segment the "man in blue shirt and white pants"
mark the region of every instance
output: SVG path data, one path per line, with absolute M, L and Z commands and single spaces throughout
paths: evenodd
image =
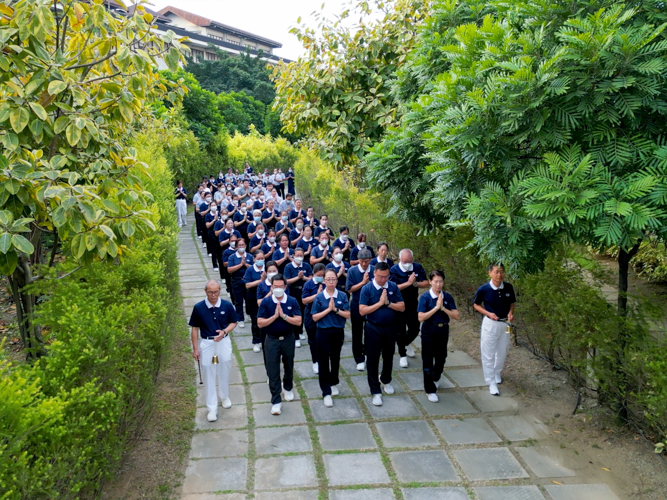
M 220 298 L 220 285 L 217 280 L 211 279 L 205 284 L 206 299 L 196 304 L 190 317 L 191 335 L 194 359 L 201 362 L 204 376 L 206 391 L 206 403 L 208 411 L 207 421 L 212 422 L 217 420 L 218 395 L 222 401 L 223 408 L 230 408 L 232 403 L 229 397 L 229 378 L 232 360 L 232 345 L 229 335 L 237 325 L 236 313 L 231 303 Z M 218 364 L 213 364 L 212 359 L 215 354 L 218 358 Z M 216 392 L 216 377 L 218 382 L 218 394 Z
M 504 267 L 500 264 L 491 264 L 488 269 L 491 280 L 483 285 L 477 290 L 474 300 L 474 309 L 484 316 L 481 328 L 481 354 L 484 377 L 492 395 L 499 396 L 498 384 L 502 383 L 501 374 L 510 344 L 510 335 L 506 331 L 506 324 L 503 319 L 511 323 L 513 319 L 514 303 L 516 302 L 515 295 L 512 285 L 504 281 Z

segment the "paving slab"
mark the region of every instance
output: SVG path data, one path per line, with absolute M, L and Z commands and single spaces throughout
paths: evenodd
M 429 415 L 447 415 L 462 414 L 479 413 L 463 395 L 457 392 L 447 392 L 438 394 L 439 401 L 435 403 L 429 401 L 426 393 L 416 394 L 416 397 L 422 406 Z
M 466 392 L 466 396 L 483 412 L 488 412 L 511 411 L 519 408 L 519 403 L 516 399 L 509 397 L 503 393 L 500 397 L 491 395 L 488 390 L 484 389 L 483 390 L 471 391 Z
M 531 415 L 519 415 L 515 416 L 509 416 L 491 417 L 490 420 L 506 438 L 511 441 L 518 441 L 530 439 L 538 439 L 549 435 L 549 430 L 544 424 L 535 417 Z
M 457 487 L 427 487 L 425 488 L 405 488 L 401 490 L 405 500 L 469 500 L 465 488 Z
M 251 350 L 249 351 L 240 351 L 240 355 L 242 362 L 244 366 L 259 365 L 264 365 L 264 357 L 262 352 L 256 353 Z
M 238 456 L 242 456 L 248 452 L 248 431 L 224 430 L 214 432 L 198 433 L 193 436 L 191 445 L 190 458 L 202 459 L 203 458 L 217 458 Z
M 421 373 L 423 369 L 423 365 L 422 360 L 420 354 L 418 354 L 413 358 L 408 357 L 408 368 L 401 368 L 399 365 L 400 356 L 398 354 L 398 348 L 396 348 L 396 353 L 393 358 L 393 365 L 392 363 L 393 370 L 397 373 L 408 371 L 413 371 L 417 370 Z M 382 367 L 382 360 L 380 360 L 380 367 Z
M 480 500 L 544 500 L 544 497 L 538 487 L 533 485 L 529 486 L 506 486 L 476 487 L 474 490 Z
M 502 440 L 483 418 L 470 418 L 461 420 L 455 419 L 434 420 L 435 426 L 449 444 L 471 444 L 492 443 L 501 442 Z
M 480 363 L 463 351 L 457 350 L 452 351 L 450 350 L 447 355 L 445 366 L 446 369 L 451 367 L 468 366 L 480 366 Z
M 581 484 L 579 485 L 545 485 L 546 490 L 553 500 L 620 500 L 606 484 Z
M 353 356 L 352 349 L 352 343 L 348 341 L 346 342 L 344 342 L 344 343 L 341 350 L 341 359 L 344 358 L 349 358 Z
M 302 380 L 301 384 L 306 393 L 306 397 L 313 399 L 322 399 L 322 392 L 319 383 L 319 379 L 310 379 L 306 380 Z M 352 396 L 354 394 L 344 378 L 340 378 L 340 383 L 338 384 L 339 394 L 340 397 Z M 334 401 L 336 398 L 334 396 Z
M 383 406 L 376 406 L 372 404 L 372 397 L 367 397 L 363 399 L 369 411 L 374 418 L 412 417 L 421 416 L 421 413 L 409 396 L 392 396 L 386 397 L 383 393 Z
M 236 350 L 247 350 L 253 348 L 252 339 L 251 335 L 236 335 L 232 332 L 232 339 L 234 342 Z
M 179 280 L 181 284 L 186 283 L 199 283 L 201 287 L 206 281 L 206 275 L 202 272 L 201 274 L 197 274 L 186 276 L 179 275 Z
M 186 470 L 183 486 L 183 493 L 204 493 L 220 491 L 243 490 L 246 488 L 247 469 L 247 459 L 243 458 L 214 458 L 190 461 Z
M 455 457 L 468 479 L 473 481 L 484 480 L 524 478 L 529 477 L 528 473 L 523 469 L 517 459 L 513 456 L 508 448 L 491 448 L 489 449 L 479 449 L 457 450 L 453 452 Z
M 206 280 L 204 270 L 203 270 L 200 265 L 198 268 L 191 269 L 187 269 L 179 270 L 179 278 L 184 277 L 200 277 L 203 283 Z
M 319 490 L 292 490 L 290 491 L 274 491 L 254 492 L 254 500 L 318 500 L 319 496 Z
M 424 387 L 423 372 L 402 372 L 397 375 L 408 387 L 411 391 L 423 391 Z M 455 388 L 455 385 L 450 380 L 443 376 L 440 378 L 438 391 L 442 391 L 444 389 L 448 389 Z
M 230 385 L 228 397 L 232 400 L 232 405 L 246 405 L 246 400 L 245 391 L 243 385 Z M 206 393 L 204 385 L 200 385 L 197 380 L 196 384 L 197 390 L 197 408 L 206 406 Z M 221 400 L 218 401 L 219 407 L 219 413 L 226 410 L 221 407 Z
M 186 494 L 181 496 L 179 500 L 246 500 L 246 495 L 241 493 L 220 494 L 212 493 L 206 493 L 202 494 L 198 493 L 191 494 Z
M 316 486 L 318 482 L 313 457 L 309 455 L 302 455 L 300 456 L 286 456 L 267 458 L 261 458 L 256 461 L 255 468 L 255 488 L 259 490 L 274 489 L 296 488 L 301 487 Z
M 350 377 L 353 383 L 362 397 L 370 394 L 370 388 L 368 382 L 367 373 L 355 372 L 361 375 Z M 395 395 L 398 394 L 405 394 L 405 391 L 400 383 L 394 378 L 391 383 L 391 384 L 395 391 Z M 393 395 L 388 395 L 383 391 L 382 393 L 383 397 L 393 397 Z
M 320 443 L 325 451 L 353 450 L 372 449 L 377 449 L 377 444 L 368 424 L 362 423 L 319 426 L 317 428 Z
M 329 422 L 345 420 L 356 420 L 363 419 L 363 413 L 356 399 L 352 398 L 342 398 L 333 397 L 333 407 L 325 407 L 321 399 L 308 401 L 310 406 L 313 418 L 317 422 Z
M 208 411 L 206 407 L 198 408 L 196 412 L 195 422 L 197 430 L 237 429 L 248 426 L 248 412 L 245 406 L 238 405 L 227 409 L 219 408 L 217 421 L 208 423 L 207 418 Z
M 307 426 L 292 426 L 294 427 L 270 428 L 260 428 L 255 431 L 255 442 L 258 455 L 298 452 L 307 452 L 312 451 L 312 444 Z
M 251 366 L 245 368 L 245 372 L 247 379 L 249 383 L 256 383 L 263 382 L 268 388 L 268 384 L 266 384 L 268 378 L 265 366 L 264 367 L 263 363 L 259 365 Z M 261 353 L 258 355 L 261 356 Z
M 305 378 L 316 378 L 317 376 L 312 369 L 312 361 L 308 358 L 310 360 L 304 361 L 299 361 L 294 363 L 294 372 L 300 376 L 298 377 Z
M 340 362 L 341 369 L 347 373 L 352 376 L 366 373 L 366 371 L 358 371 L 356 367 L 357 365 L 356 361 L 352 358 L 343 358 Z
M 576 476 L 576 472 L 568 468 L 563 465 L 564 461 L 562 458 L 560 450 L 553 447 L 538 446 L 534 447 L 517 447 L 516 450 L 524 461 L 537 477 L 541 478 L 556 477 L 571 477 Z
M 261 427 L 281 425 L 293 425 L 306 423 L 306 419 L 300 401 L 286 402 L 283 401 L 280 415 L 272 415 L 270 412 L 272 406 L 270 403 L 254 405 L 255 407 L 253 412 L 256 426 Z
M 439 446 L 440 444 L 436 436 L 426 421 L 400 421 L 398 422 L 381 422 L 376 424 L 377 430 L 386 448 L 421 447 L 426 447 Z
M 428 482 L 457 481 L 459 477 L 446 453 L 441 450 L 428 450 L 426 451 L 415 451 L 393 452 L 389 454 L 390 458 L 399 481 L 406 483 L 417 482 Z
M 458 386 L 467 388 L 468 387 L 486 386 L 486 385 L 481 368 L 476 368 L 472 369 L 462 369 L 448 370 L 445 375 L 455 382 Z
M 336 486 L 343 485 L 380 484 L 390 483 L 390 479 L 386 471 L 379 453 L 355 453 L 351 454 L 339 454 L 331 455 L 326 453 L 323 457 L 326 474 L 330 485 Z
M 387 500 L 396 499 L 393 490 L 386 488 L 378 488 L 376 489 L 364 489 L 342 490 L 335 490 L 330 492 L 329 496 L 329 500 Z
M 267 403 L 271 401 L 271 394 L 269 386 L 266 382 L 266 379 L 262 382 L 257 383 L 250 386 L 251 398 L 253 403 Z M 297 390 L 293 388 L 294 401 L 300 401 L 300 396 Z M 283 400 L 283 403 L 285 403 L 284 396 L 284 391 L 281 396 Z

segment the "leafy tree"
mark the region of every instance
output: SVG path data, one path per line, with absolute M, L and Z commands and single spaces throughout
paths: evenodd
M 52 267 L 60 250 L 69 258 L 83 263 L 98 259 L 112 260 L 123 257 L 134 234 L 154 229 L 145 207 L 151 195 L 142 189 L 138 173 L 147 171 L 147 165 L 137 159 L 135 150 L 127 145 L 128 134 L 150 117 L 149 102 L 167 97 L 175 101 L 184 90 L 167 86 L 156 71 L 158 56 L 175 70 L 181 59 L 180 42 L 171 31 L 159 36 L 152 31 L 152 17 L 139 5 L 132 16 L 120 17 L 108 10 L 102 0 L 83 2 L 68 0 L 35 0 L 28 2 L 4 2 L 0 4 L 0 67 L 3 73 L 0 83 L 0 142 L 3 146 L 0 161 L 0 273 L 9 276 L 16 303 L 22 338 L 30 356 L 36 356 L 43 351 L 40 329 L 33 317 L 35 297 L 27 286 L 39 279 L 55 277 Z M 53 239 L 50 255 L 46 255 L 44 245 L 46 235 Z
M 267 107 L 261 102 L 248 95 L 243 92 L 231 92 L 227 93 L 221 93 L 218 97 L 217 104 L 218 110 L 221 114 L 228 129 L 231 134 L 238 132 L 245 134 L 249 132 L 251 123 L 262 134 L 266 133 L 266 129 L 265 124 Z

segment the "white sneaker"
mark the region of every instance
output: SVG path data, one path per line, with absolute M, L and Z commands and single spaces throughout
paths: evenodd
M 202 236 L 200 235 L 196 236 L 200 239 L 202 239 Z
M 495 396 L 499 396 L 499 390 L 496 383 L 494 382 L 489 385 L 489 390 L 490 394 Z
M 323 400 L 325 408 L 326 407 L 333 407 L 333 404 L 332 397 L 329 395 L 325 396 L 324 396 Z
M 202 246 L 204 249 L 206 247 L 206 243 L 203 243 Z
M 407 368 L 408 366 L 408 362 L 407 357 L 400 357 L 399 362 L 399 366 L 403 368 Z
M 213 422 L 217 421 L 217 413 L 215 412 L 208 412 L 207 419 L 209 422 Z
M 219 268 L 218 267 L 214 267 L 213 270 L 214 271 L 219 271 Z
M 253 346 L 253 350 L 255 353 L 259 353 L 261 350 L 261 345 L 259 344 L 254 344 Z
M 212 254 L 210 253 L 208 253 L 208 257 L 212 257 Z
M 390 394 L 394 394 L 395 391 L 391 384 L 383 384 L 383 388 L 386 393 L 392 395 Z
M 334 386 L 331 386 L 332 396 L 338 396 L 340 393 L 338 388 L 335 384 Z
M 319 373 L 319 364 L 317 363 L 313 363 L 312 367 L 314 375 Z
M 303 341 L 307 340 L 307 337 L 305 333 L 301 333 L 299 336 L 300 340 L 305 340 Z
M 228 397 L 222 401 L 222 407 L 226 409 L 231 408 L 232 406 L 232 402 L 230 398 Z
M 502 384 L 502 379 L 500 375 L 498 374 L 496 375 L 495 376 L 495 380 L 496 384 Z
M 296 348 L 300 348 L 301 347 L 301 343 L 299 339 L 295 340 L 295 346 Z
M 408 357 L 414 358 L 415 356 L 415 352 L 411 345 L 408 345 L 406 348 L 406 353 Z
M 290 402 L 294 400 L 294 396 L 293 391 L 289 390 L 291 391 L 286 391 L 284 392 L 286 401 Z
M 436 389 L 440 388 L 439 387 L 439 381 L 434 381 L 433 383 Z
M 237 326 L 241 329 L 243 329 L 245 326 L 244 321 L 239 321 Z
M 364 371 L 365 369 L 365 362 L 362 362 L 357 364 L 356 369 L 359 371 Z
M 382 406 L 383 402 L 382 400 L 382 396 L 379 394 L 375 394 L 374 396 L 373 394 L 372 404 L 376 406 Z
M 281 413 L 281 404 L 279 403 L 277 404 L 272 405 L 271 412 L 272 415 L 280 415 Z
M 428 394 L 428 399 L 430 402 L 437 403 L 439 400 L 438 396 L 434 393 L 430 393 L 432 394 Z

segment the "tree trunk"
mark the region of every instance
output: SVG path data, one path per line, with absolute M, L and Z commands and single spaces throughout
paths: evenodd
M 16 306 L 17 319 L 19 324 L 20 333 L 26 354 L 27 359 L 37 359 L 45 354 L 44 342 L 41 333 L 41 328 L 35 321 L 34 315 L 35 297 L 34 295 L 25 291 L 25 286 L 32 282 L 32 273 L 28 256 L 22 255 L 18 266 L 10 278 L 14 302 Z

